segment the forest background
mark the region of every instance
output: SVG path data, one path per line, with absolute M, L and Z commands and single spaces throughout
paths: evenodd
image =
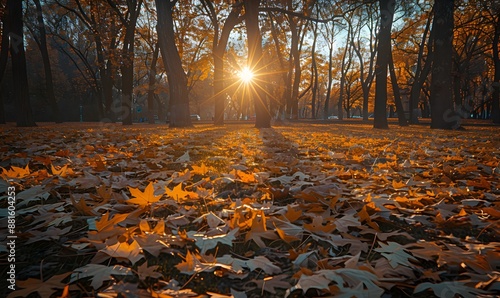
M 175 1 L 108 1 L 64 0 L 3 1 L 0 12 L 2 21 L 0 122 L 15 121 L 21 126 L 34 125 L 36 121 L 120 121 L 124 124 L 143 121 L 168 123 L 172 126 L 189 126 L 191 114 L 199 114 L 201 119 L 223 124 L 225 120 L 255 119 L 260 127 L 270 126 L 271 120 L 310 118 L 314 119 L 375 118 L 375 127 L 387 127 L 386 117 L 399 117 L 399 124 L 417 123 L 419 118 L 432 118 L 432 127 L 458 128 L 461 117 L 499 120 L 499 94 L 500 66 L 498 49 L 500 30 L 499 4 L 495 1 L 442 1 L 434 2 L 413 0 L 351 1 Z M 251 84 L 243 83 L 238 74 L 247 67 L 255 73 Z

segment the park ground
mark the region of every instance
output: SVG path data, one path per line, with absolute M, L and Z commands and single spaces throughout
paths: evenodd
M 392 124 L 388 130 L 374 130 L 370 124 L 346 123 L 300 122 L 256 130 L 251 123 L 216 126 L 200 123 L 186 129 L 172 129 L 165 125 L 135 124 L 131 126 L 97 123 L 40 124 L 34 128 L 17 128 L 9 124 L 0 128 L 0 188 L 2 283 L 9 277 L 8 269 L 14 264 L 16 292 L 2 287 L 8 297 L 215 297 L 363 297 L 391 296 L 442 297 L 493 297 L 500 294 L 500 127 L 472 124 L 459 131 L 432 130 L 422 125 L 402 128 Z M 15 236 L 15 247 L 9 244 L 10 236 Z M 9 261 L 13 252 L 16 262 Z M 8 217 L 14 211 L 14 220 Z

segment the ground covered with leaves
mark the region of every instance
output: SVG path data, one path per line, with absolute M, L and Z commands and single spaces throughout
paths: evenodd
M 361 124 L 295 124 L 258 130 L 247 124 L 219 126 L 201 125 L 188 129 L 170 129 L 165 126 L 85 124 L 44 125 L 36 128 L 2 127 L 0 149 L 1 265 L 2 285 L 8 277 L 12 247 L 6 244 L 15 235 L 16 291 L 12 292 L 4 285 L 1 290 L 9 297 L 314 297 L 328 296 L 349 297 L 433 297 L 492 297 L 500 293 L 500 143 L 498 127 L 470 127 L 464 131 L 443 131 L 417 127 L 376 130 Z M 15 207 L 15 234 L 8 229 L 11 206 Z M 10 199 L 14 186 L 16 200 L 14 205 Z

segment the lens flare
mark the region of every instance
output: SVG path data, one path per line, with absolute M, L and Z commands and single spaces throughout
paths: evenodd
M 240 71 L 239 76 L 242 82 L 246 83 L 250 83 L 253 79 L 254 75 L 252 71 L 247 67 L 245 67 Z

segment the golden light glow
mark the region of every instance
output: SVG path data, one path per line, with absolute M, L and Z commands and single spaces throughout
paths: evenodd
M 239 76 L 242 82 L 245 83 L 249 83 L 253 80 L 254 76 L 253 72 L 247 67 L 245 67 L 239 72 Z

